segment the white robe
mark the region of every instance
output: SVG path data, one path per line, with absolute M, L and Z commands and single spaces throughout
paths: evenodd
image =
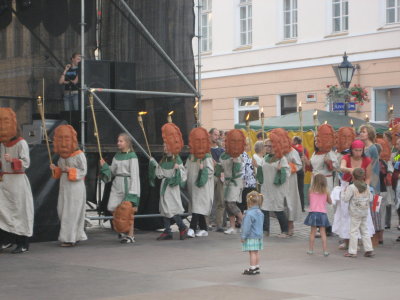
M 34 213 L 33 198 L 30 183 L 24 172 L 30 166 L 29 148 L 25 140 L 22 139 L 14 145 L 10 147 L 6 147 L 2 142 L 0 145 L 1 171 L 8 173 L 20 172 L 24 174 L 4 174 L 2 180 L 0 183 L 0 229 L 10 233 L 30 237 L 33 233 L 33 227 Z M 14 171 L 10 162 L 6 162 L 4 158 L 4 154 L 9 154 L 13 158 L 18 158 L 22 163 L 22 169 L 19 171 Z
M 292 174 L 290 168 L 290 175 L 288 179 L 288 188 L 286 202 L 288 210 L 288 221 L 296 221 L 300 219 L 301 213 L 301 203 L 298 188 L 297 174 L 296 172 L 302 169 L 303 165 L 298 151 L 292 148 L 292 149 L 286 156 L 288 163 L 293 163 L 297 171 Z
M 114 177 L 111 190 L 108 204 L 107 209 L 112 212 L 116 209 L 116 208 L 122 201 L 126 199 L 126 195 L 131 194 L 135 195 L 140 198 L 140 189 L 139 166 L 137 157 L 132 158 L 124 160 L 119 160 L 114 157 L 111 165 L 109 168 L 111 172 L 111 176 Z M 102 177 L 107 182 L 111 181 L 111 178 Z M 126 190 L 125 181 L 126 181 L 128 190 Z
M 61 225 L 59 236 L 58 238 L 60 242 L 73 243 L 80 241 L 86 240 L 87 238 L 84 228 L 86 197 L 86 191 L 84 179 L 87 172 L 87 165 L 86 158 L 83 152 L 80 151 L 78 154 L 65 159 L 60 157 L 58 162 L 58 166 L 61 170 L 60 185 L 57 209 Z M 65 172 L 67 167 L 76 169 L 76 181 L 72 181 L 68 178 L 69 174 Z
M 285 198 L 287 197 L 287 193 L 289 184 L 288 177 L 289 179 L 290 169 L 286 157 L 284 156 L 279 160 L 273 163 L 269 163 L 263 160 L 261 165 L 263 174 L 263 182 L 261 186 L 261 192 L 263 195 L 264 200 L 261 207 L 262 210 L 271 211 L 284 211 L 285 207 Z M 286 181 L 281 185 L 275 185 L 274 181 L 277 169 L 279 163 L 282 171 L 286 172 Z
M 155 171 L 155 175 L 161 180 L 160 197 L 159 206 L 160 214 L 165 217 L 170 218 L 176 215 L 184 213 L 184 209 L 182 204 L 180 192 L 180 188 L 179 184 L 175 186 L 171 186 L 167 185 L 164 195 L 162 195 L 162 189 L 166 179 L 171 178 L 175 175 L 176 172 L 180 172 L 181 179 L 182 183 L 186 181 L 186 174 L 184 165 L 181 162 L 178 169 L 166 169 L 162 168 L 158 163 Z
M 243 188 L 243 181 L 242 177 L 243 171 L 243 160 L 241 156 L 236 158 L 237 162 L 241 166 L 240 171 L 236 174 L 239 178 L 229 179 L 232 177 L 233 159 L 227 153 L 223 153 L 220 158 L 221 165 L 224 173 L 224 201 L 229 202 L 235 202 L 240 203 L 242 202 L 241 195 Z
M 320 174 L 324 175 L 325 176 L 327 180 L 328 190 L 329 194 L 332 191 L 333 187 L 333 171 L 339 168 L 339 163 L 337 159 L 337 157 L 333 151 L 331 151 L 325 154 L 316 154 L 314 153 L 311 158 L 312 171 L 313 175 Z M 327 158 L 332 161 L 332 164 L 333 170 L 329 170 L 326 164 L 325 163 L 325 158 Z
M 193 155 L 190 155 L 186 161 L 187 179 L 187 185 L 189 194 L 191 199 L 189 212 L 190 211 L 193 213 L 209 216 L 211 212 L 214 195 L 214 171 L 213 160 L 211 156 L 206 158 L 202 160 L 203 168 L 207 168 L 208 172 L 208 179 L 205 185 L 199 188 L 196 184 L 200 168 L 200 160 L 193 161 Z

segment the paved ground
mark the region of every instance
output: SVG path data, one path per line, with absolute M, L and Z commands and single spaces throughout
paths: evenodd
M 116 235 L 108 229 L 94 226 L 88 230 L 89 240 L 73 248 L 60 248 L 56 242 L 39 243 L 31 244 L 31 252 L 20 255 L 12 255 L 7 251 L 0 254 L 0 299 L 32 299 L 36 300 L 53 299 L 98 299 L 109 300 L 146 299 L 292 299 L 300 300 L 315 299 L 397 299 L 400 292 L 400 243 L 394 241 L 400 233 L 396 228 L 386 231 L 384 245 L 376 249 L 377 256 L 372 259 L 360 257 L 353 259 L 343 257 L 343 251 L 337 250 L 338 239 L 333 237 L 328 240 L 331 255 L 327 258 L 322 256 L 318 239 L 316 255 L 310 256 L 306 255 L 308 228 L 296 223 L 295 237 L 288 239 L 280 239 L 274 236 L 278 231 L 277 221 L 272 219 L 272 236 L 265 238 L 265 248 L 261 255 L 262 274 L 254 276 L 242 276 L 241 272 L 248 264 L 248 255 L 240 251 L 239 235 L 228 236 L 220 233 L 211 232 L 209 237 L 186 240 L 156 241 L 159 232 L 137 232 L 137 243 L 133 245 L 122 245 L 117 242 Z

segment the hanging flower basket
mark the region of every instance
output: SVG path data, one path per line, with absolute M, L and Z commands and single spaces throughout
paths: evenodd
M 328 90 L 326 96 L 327 94 L 327 99 L 328 103 L 333 103 L 341 101 L 345 101 L 346 97 L 351 102 L 355 102 L 355 103 L 360 105 L 364 105 L 365 102 L 369 101 L 368 95 L 368 91 L 360 85 L 355 84 L 354 86 L 348 89 L 340 87 L 337 85 L 327 85 Z

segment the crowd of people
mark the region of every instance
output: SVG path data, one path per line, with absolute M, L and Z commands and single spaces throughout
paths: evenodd
M 207 237 L 210 229 L 226 234 L 237 234 L 241 227 L 242 249 L 250 252 L 250 266 L 243 274 L 253 275 L 260 272 L 258 251 L 263 248 L 263 238 L 270 235 L 270 216 L 275 216 L 279 223 L 280 229 L 279 237 L 288 238 L 294 235 L 294 221 L 300 221 L 305 210 L 304 189 L 304 175 L 307 170 L 312 173 L 309 194 L 309 212 L 303 223 L 311 227 L 308 254 L 313 255 L 315 236 L 321 236 L 323 255 L 328 256 L 326 237 L 335 233 L 342 239 L 340 249 L 346 250 L 344 257 L 357 257 L 358 239 L 362 241 L 366 258 L 375 256 L 374 247 L 383 243 L 383 231 L 391 226 L 392 209 L 399 210 L 400 187 L 397 183 L 400 172 L 400 140 L 397 128 L 384 134 L 382 138 L 376 138 L 375 128 L 368 124 L 361 126 L 358 135 L 352 127 L 342 127 L 337 132 L 328 124 L 320 125 L 316 134 L 314 150 L 311 156 L 303 145 L 300 137 L 290 138 L 288 132 L 280 128 L 257 135 L 258 140 L 254 145 L 242 130 L 233 129 L 223 133 L 215 128 L 208 131 L 202 127 L 194 128 L 189 135 L 190 154 L 184 162 L 180 156 L 184 144 L 181 131 L 174 123 L 168 122 L 160 129 L 164 144 L 164 154 L 160 162 L 151 157 L 149 164 L 149 180 L 151 188 L 155 186 L 155 180 L 161 180 L 159 206 L 159 211 L 163 219 L 164 230 L 156 240 L 173 240 L 171 224 L 175 222 L 179 229 L 179 239 Z M 25 174 L 30 162 L 27 142 L 19 135 L 15 113 L 9 108 L 0 108 L 0 197 L 0 237 L 1 251 L 17 244 L 12 253 L 23 253 L 29 250 L 29 240 L 33 230 L 33 198 L 28 179 Z M 53 178 L 61 180 L 57 208 L 61 226 L 59 235 L 60 247 L 72 247 L 87 238 L 84 228 L 86 193 L 84 180 L 87 170 L 85 154 L 79 149 L 75 129 L 69 125 L 62 125 L 56 128 L 54 138 L 54 152 L 61 156 L 56 164 L 50 165 Z M 138 159 L 128 134 L 123 133 L 118 136 L 117 146 L 118 150 L 110 164 L 100 159 L 100 178 L 105 182 L 113 181 L 107 209 L 114 214 L 113 226 L 122 244 L 134 243 L 134 216 L 140 203 L 140 179 Z M 189 227 L 182 218 L 185 211 L 181 199 L 181 189 L 185 186 L 190 196 L 189 211 L 191 215 Z

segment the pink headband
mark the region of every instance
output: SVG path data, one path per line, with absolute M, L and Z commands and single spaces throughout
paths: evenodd
M 354 140 L 351 145 L 351 148 L 354 149 L 363 149 L 365 147 L 364 143 L 360 140 Z

